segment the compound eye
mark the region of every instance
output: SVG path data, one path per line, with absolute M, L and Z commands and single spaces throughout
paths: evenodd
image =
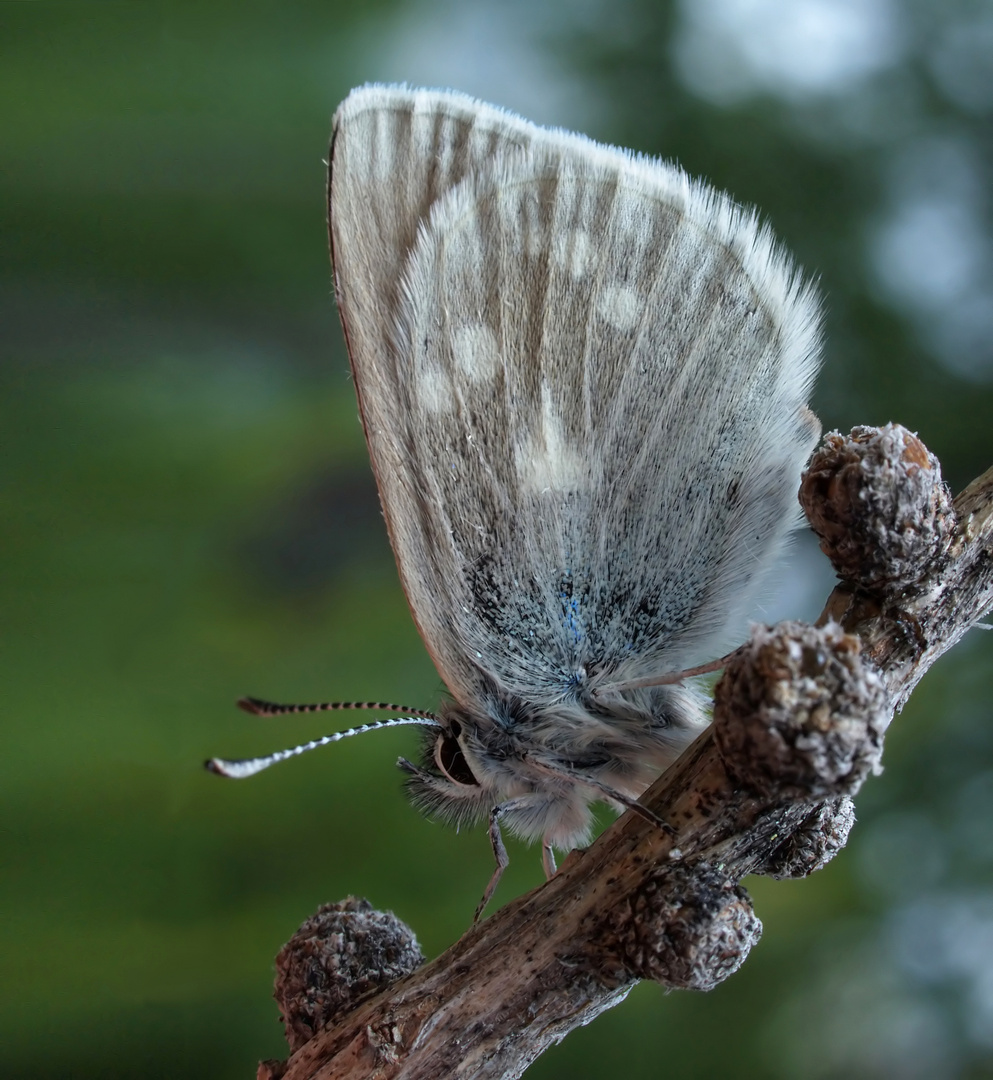
M 466 759 L 456 736 L 462 730 L 457 723 L 452 723 L 453 734 L 446 734 L 439 737 L 435 745 L 435 761 L 443 775 L 454 783 L 463 786 L 479 786 L 479 782 L 474 775 Z

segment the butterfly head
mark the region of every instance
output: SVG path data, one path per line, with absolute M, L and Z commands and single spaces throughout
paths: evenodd
M 496 694 L 475 714 L 451 702 L 439 712 L 437 727 L 426 729 L 420 765 L 401 758 L 398 765 L 408 774 L 407 790 L 413 804 L 424 813 L 458 827 L 474 825 L 497 811 L 501 822 L 523 839 L 565 849 L 588 842 L 593 819 L 591 804 L 601 800 L 621 808 L 630 804 L 699 731 L 701 719 L 697 695 L 683 687 L 667 687 L 661 690 L 637 691 L 613 703 L 615 711 L 596 714 L 578 701 L 563 701 L 557 705 L 527 706 Z M 651 713 L 633 703 L 642 698 L 655 706 Z M 668 703 L 663 710 L 657 706 L 663 697 Z

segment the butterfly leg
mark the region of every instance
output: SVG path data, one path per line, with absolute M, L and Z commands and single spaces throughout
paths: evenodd
M 503 841 L 499 823 L 500 815 L 533 804 L 533 800 L 525 796 L 496 806 L 489 813 L 489 836 L 496 864 L 494 871 L 473 916 L 473 923 L 478 922 L 483 912 L 494 894 L 505 869 L 510 861 Z
M 635 798 L 617 790 L 590 776 L 579 773 L 565 767 L 560 763 L 552 764 L 529 755 L 528 760 L 534 767 L 550 776 L 593 787 L 609 799 L 634 812 L 671 835 L 675 833 L 674 828 L 648 808 L 643 805 Z
M 473 923 L 478 922 L 484 910 L 490 901 L 509 862 L 509 858 L 503 841 L 498 819 L 505 806 L 496 806 L 491 811 L 489 817 L 489 836 L 496 864 L 494 871 L 473 916 Z

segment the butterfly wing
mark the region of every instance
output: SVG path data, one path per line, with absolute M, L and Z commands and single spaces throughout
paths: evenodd
M 579 682 L 604 686 L 709 660 L 729 621 L 741 616 L 796 520 L 797 477 L 819 429 L 804 403 L 818 363 L 817 301 L 754 218 L 670 166 L 536 126 L 458 94 L 373 87 L 352 93 L 336 115 L 330 176 L 330 216 L 336 287 L 368 444 L 399 571 L 419 630 L 448 688 L 464 706 L 479 702 L 493 686 L 536 705 L 562 700 Z

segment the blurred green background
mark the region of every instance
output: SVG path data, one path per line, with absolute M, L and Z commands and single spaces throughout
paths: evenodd
M 259 721 L 233 709 L 244 692 L 279 700 L 386 699 L 432 708 L 443 688 L 408 618 L 377 508 L 330 289 L 322 164 L 333 108 L 351 86 L 375 79 L 455 86 L 529 116 L 670 158 L 761 209 L 826 294 L 827 360 L 814 403 L 827 428 L 897 420 L 921 433 L 956 490 L 993 462 L 993 6 L 986 0 L 471 0 L 465 3 L 0 3 L 0 286 L 3 519 L 2 992 L 0 1074 L 12 1077 L 252 1077 L 258 1058 L 285 1054 L 271 989 L 273 954 L 319 903 L 358 893 L 404 918 L 434 956 L 465 930 L 492 863 L 484 831 L 457 834 L 420 818 L 405 802 L 393 761 L 417 747 L 406 728 L 350 741 L 236 784 L 203 773 L 204 757 L 266 752 L 335 728 L 335 717 Z M 935 667 L 891 731 L 883 774 L 858 797 L 860 823 L 846 852 L 809 882 L 750 882 L 766 935 L 741 972 L 707 996 L 638 986 L 626 1003 L 544 1056 L 529 1077 L 993 1077 L 993 636 L 975 631 Z M 814 616 L 831 583 L 812 543 L 800 541 L 784 588 L 758 617 Z M 513 846 L 500 900 L 541 882 L 539 853 Z

